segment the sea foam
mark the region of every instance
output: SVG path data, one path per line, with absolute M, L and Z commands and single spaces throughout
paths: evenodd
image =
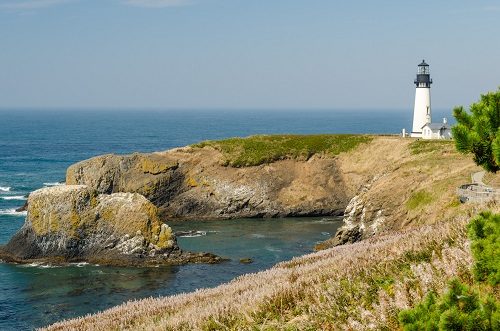
M 23 267 L 32 267 L 42 269 L 56 268 L 61 267 L 57 265 L 53 265 L 49 263 L 43 262 L 34 262 L 30 264 L 23 265 Z
M 65 185 L 64 183 L 56 182 L 47 182 L 42 184 L 47 187 L 54 186 L 61 186 Z
M 24 196 L 3 196 L 5 197 L 0 197 L 1 199 L 6 200 L 26 200 L 28 199 Z
M 21 216 L 27 216 L 27 211 L 18 212 L 17 213 L 15 209 L 0 209 L 0 216 L 3 215 Z
M 207 232 L 203 231 L 198 231 L 192 230 L 190 231 L 181 231 L 174 233 L 177 237 L 196 237 L 205 236 Z
M 0 185 L 0 191 L 3 192 L 9 192 L 11 189 L 11 187 L 1 187 Z

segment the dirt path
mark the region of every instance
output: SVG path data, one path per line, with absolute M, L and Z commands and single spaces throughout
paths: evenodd
M 477 183 L 477 184 L 482 186 L 486 186 L 487 185 L 482 182 L 484 176 L 486 173 L 486 171 L 483 171 L 475 173 L 472 176 L 472 183 Z

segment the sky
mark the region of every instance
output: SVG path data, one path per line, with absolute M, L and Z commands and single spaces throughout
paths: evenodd
M 481 94 L 497 90 L 500 85 L 500 3 L 496 0 L 453 1 L 337 0 L 0 0 L 0 109 L 274 109 L 413 109 L 417 65 L 424 59 L 429 64 L 433 84 L 431 89 L 432 109 L 449 109 L 477 102 Z

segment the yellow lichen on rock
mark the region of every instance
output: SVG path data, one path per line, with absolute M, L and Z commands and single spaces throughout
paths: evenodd
M 161 221 L 157 207 L 146 198 L 138 193 L 125 193 L 97 194 L 98 190 L 85 185 L 65 185 L 58 187 L 46 188 L 35 191 L 28 198 L 28 211 L 25 223 L 5 246 L 0 247 L 0 259 L 5 262 L 20 263 L 31 263 L 31 261 L 43 261 L 59 263 L 84 261 L 104 265 L 135 266 L 176 265 L 195 262 L 215 263 L 224 260 L 211 253 L 193 253 L 180 250 L 171 228 Z M 122 164 L 126 168 L 131 164 Z
M 158 241 L 156 245 L 161 248 L 169 248 L 173 246 L 173 244 L 172 229 L 167 225 L 162 223 Z
M 80 226 L 81 224 L 81 218 L 76 211 L 73 210 L 71 213 L 71 223 L 74 229 Z
M 154 159 L 154 154 L 150 155 L 141 155 L 140 162 L 140 166 L 143 172 L 155 175 L 167 172 L 167 171 L 176 167 L 177 167 L 177 164 L 173 164 L 171 163 L 165 162 L 165 160 L 158 159 L 158 160 Z
M 38 236 L 43 236 L 50 232 L 57 233 L 61 233 L 70 237 L 74 236 L 78 229 L 86 223 L 92 223 L 93 217 L 89 214 L 96 196 L 96 191 L 88 186 L 80 185 L 67 185 L 41 189 L 35 191 L 30 194 L 28 202 L 28 214 L 27 219 Z
M 101 195 L 99 198 L 99 204 L 97 208 L 97 213 L 101 221 L 103 226 L 125 234 L 134 235 L 139 231 L 145 235 L 151 233 L 151 224 L 160 222 L 157 214 L 157 210 L 155 206 L 140 194 L 134 193 L 117 193 L 110 195 Z
M 189 186 L 192 187 L 197 187 L 198 185 L 197 181 L 195 180 L 191 177 L 189 179 Z
M 97 234 L 105 237 L 124 238 L 143 238 L 145 246 L 151 244 L 156 245 L 157 249 L 172 248 L 175 244 L 171 228 L 160 220 L 157 207 L 143 196 L 137 193 L 119 193 L 98 195 L 96 190 L 84 185 L 67 185 L 63 186 L 41 189 L 32 193 L 29 198 L 28 207 L 27 224 L 31 226 L 37 236 L 53 235 L 80 240 Z

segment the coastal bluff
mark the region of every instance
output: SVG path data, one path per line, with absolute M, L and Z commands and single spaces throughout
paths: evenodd
M 406 139 L 395 136 L 335 135 L 298 136 L 284 135 L 280 136 L 259 136 L 199 144 L 172 150 L 147 154 L 103 155 L 76 163 L 67 169 L 66 185 L 38 190 L 28 195 L 26 223 L 5 247 L 0 247 L 0 258 L 6 262 L 55 261 L 84 261 L 101 264 L 134 265 L 178 264 L 192 262 L 218 262 L 222 259 L 212 254 L 182 252 L 168 224 L 175 221 L 318 216 L 343 216 L 343 225 L 332 238 L 315 246 L 316 251 L 358 241 L 379 233 L 452 219 L 464 210 L 455 194 L 455 189 L 479 169 L 468 156 L 456 152 L 452 141 Z M 297 150 L 296 145 L 305 141 L 324 149 L 314 149 L 307 144 Z M 265 153 L 263 157 L 254 158 L 255 150 Z
M 141 195 L 134 193 L 99 194 L 95 189 L 85 185 L 66 185 L 36 190 L 29 195 L 26 220 L 24 226 L 13 237 L 6 246 L 0 248 L 0 256 L 4 261 L 25 263 L 37 261 L 55 263 L 78 262 L 82 261 L 110 265 L 147 265 L 180 264 L 199 261 L 208 262 L 218 262 L 219 258 L 211 254 L 194 254 L 180 250 L 170 227 L 160 220 L 155 206 Z
M 478 168 L 469 157 L 456 152 L 452 141 L 405 139 L 395 136 L 326 135 L 292 137 L 284 136 L 258 136 L 232 139 L 213 143 L 209 142 L 172 150 L 147 154 L 136 153 L 122 156 L 112 154 L 95 157 L 73 165 L 67 170 L 66 184 L 89 185 L 102 195 L 123 192 L 140 193 L 157 206 L 162 221 L 238 218 L 316 216 L 344 216 L 344 225 L 332 239 L 315 247 L 319 249 L 351 242 L 382 232 L 449 219 L 459 212 L 460 206 L 455 196 L 455 188 L 468 179 Z M 339 149 L 335 152 L 315 151 L 306 148 L 301 152 L 294 147 L 277 147 L 276 143 L 293 139 L 317 139 L 322 139 L 332 145 L 343 146 L 354 141 L 349 148 Z M 264 150 L 279 150 L 280 154 L 264 157 L 262 163 L 248 164 L 239 160 L 251 159 L 258 146 Z

